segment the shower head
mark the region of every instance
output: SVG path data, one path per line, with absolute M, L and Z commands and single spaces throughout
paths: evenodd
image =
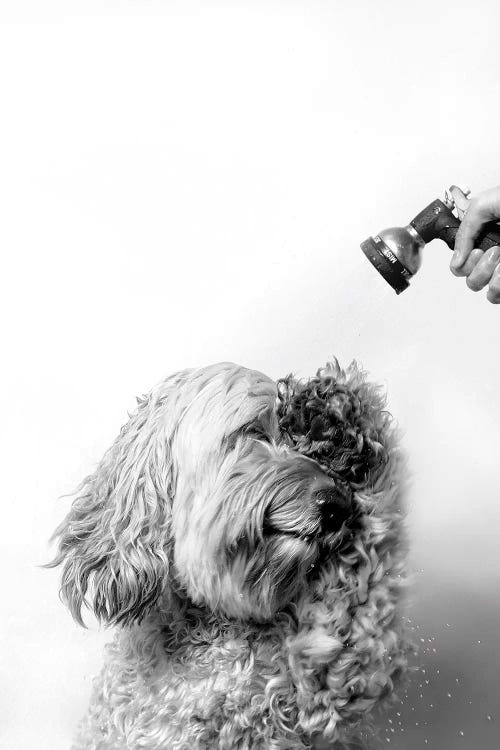
M 405 227 L 394 227 L 383 230 L 377 235 L 370 237 L 361 244 L 361 249 L 370 261 L 398 295 L 407 288 L 412 277 L 419 269 L 422 261 L 422 249 L 428 243 L 437 238 L 442 240 L 453 250 L 457 232 L 468 205 L 467 193 L 452 185 L 446 193 L 445 200 L 436 199 L 425 208 Z M 476 241 L 476 247 L 486 250 L 490 247 L 500 244 L 500 227 L 493 222 L 487 226 Z M 457 211 L 457 217 L 452 211 Z

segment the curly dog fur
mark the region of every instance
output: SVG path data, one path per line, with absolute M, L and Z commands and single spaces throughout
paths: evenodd
M 380 391 L 354 362 L 344 372 L 335 360 L 305 383 L 289 376 L 277 383 L 261 373 L 228 363 L 181 371 L 163 381 L 144 397 L 95 471 L 80 485 L 67 518 L 55 532 L 59 548 L 53 564 L 63 566 L 61 593 L 75 618 L 83 625 L 82 608 L 87 605 L 104 624 L 119 626 L 95 684 L 89 710 L 73 747 L 88 750 L 190 750 L 212 748 L 223 750 L 296 750 L 317 747 L 360 747 L 369 735 L 371 710 L 390 701 L 407 668 L 408 643 L 401 614 L 406 554 L 403 499 L 406 471 L 397 436 Z

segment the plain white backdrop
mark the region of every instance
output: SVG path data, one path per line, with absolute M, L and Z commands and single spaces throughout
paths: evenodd
M 409 519 L 415 575 L 411 614 L 421 640 L 423 672 L 403 705 L 382 728 L 382 741 L 397 749 L 498 747 L 500 650 L 499 548 L 500 540 L 500 310 L 449 273 L 450 251 L 437 241 L 426 248 L 423 266 L 410 289 L 398 298 L 365 260 L 358 243 L 386 226 L 406 223 L 453 182 L 466 182 L 476 192 L 500 183 L 500 79 L 498 2 L 305 1 L 229 2 L 10 1 L 0 4 L 0 239 L 2 251 L 2 575 L 0 746 L 4 748 L 64 750 L 87 703 L 91 677 L 98 670 L 107 633 L 78 628 L 57 598 L 58 573 L 36 567 L 50 559 L 49 535 L 70 504 L 65 497 L 95 465 L 133 409 L 136 397 L 164 376 L 183 367 L 229 359 L 278 377 L 291 371 L 308 376 L 333 355 L 346 364 L 355 357 L 388 389 L 390 407 L 403 429 L 413 475 Z

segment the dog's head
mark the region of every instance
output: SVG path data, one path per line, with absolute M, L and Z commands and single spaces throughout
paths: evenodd
M 172 586 L 194 602 L 231 617 L 266 620 L 292 600 L 325 559 L 331 559 L 340 547 L 346 548 L 360 521 L 361 511 L 357 497 L 366 485 L 375 486 L 386 462 L 390 422 L 377 389 L 366 383 L 363 373 L 354 365 L 345 374 L 334 362 L 305 384 L 290 377 L 277 383 L 260 373 L 227 362 L 209 367 L 182 371 L 164 380 L 144 398 L 94 472 L 82 482 L 67 518 L 57 530 L 58 552 L 53 564 L 63 564 L 62 595 L 80 623 L 82 606 L 88 605 L 99 619 L 108 623 L 126 623 L 140 619 Z

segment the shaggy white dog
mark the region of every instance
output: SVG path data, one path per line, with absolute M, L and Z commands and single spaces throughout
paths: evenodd
M 104 623 L 119 626 L 94 689 L 91 704 L 74 747 L 89 750 L 191 750 L 209 748 L 224 750 L 291 750 L 315 747 L 356 746 L 370 735 L 367 720 L 373 708 L 388 699 L 406 669 L 408 648 L 399 607 L 404 581 L 405 546 L 403 528 L 402 487 L 405 471 L 396 436 L 379 390 L 354 363 L 344 373 L 334 361 L 304 384 L 289 377 L 277 383 L 261 373 L 228 363 L 179 372 L 159 384 L 143 399 L 94 473 L 81 484 L 67 518 L 56 531 L 58 554 L 52 565 L 63 564 L 62 596 L 80 624 L 84 604 Z

